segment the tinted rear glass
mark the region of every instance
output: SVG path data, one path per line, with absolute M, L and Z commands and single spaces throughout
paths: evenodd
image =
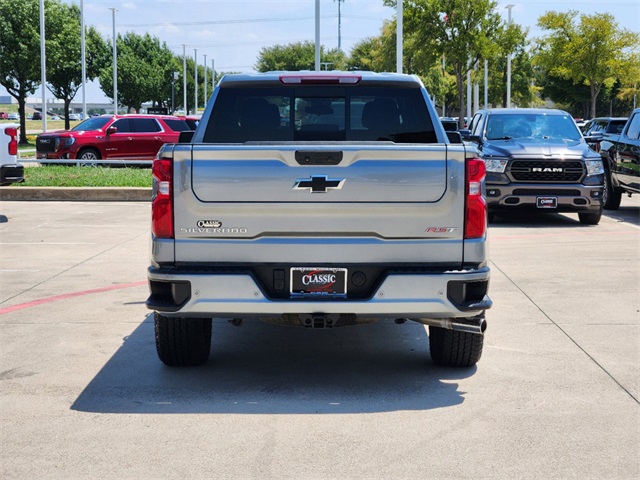
M 312 86 L 308 87 L 238 88 L 224 88 L 220 90 L 204 138 L 205 143 L 242 143 L 250 141 L 392 141 L 398 143 L 433 143 L 437 140 L 421 90 L 404 88 Z
M 178 132 L 191 130 L 196 128 L 192 128 L 188 125 L 187 121 L 183 120 L 165 119 L 164 121 L 171 130 Z
M 155 119 L 137 118 L 130 119 L 133 132 L 140 133 L 152 133 L 161 131 L 161 128 L 159 124 Z

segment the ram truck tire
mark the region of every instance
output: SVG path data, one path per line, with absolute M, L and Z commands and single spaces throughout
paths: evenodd
M 482 354 L 484 335 L 460 331 L 446 329 L 441 327 L 429 326 L 429 339 L 430 351 L 432 359 L 437 365 L 448 367 L 469 367 L 475 365 L 480 359 Z
M 602 214 L 602 209 L 598 212 L 579 212 L 578 214 L 580 223 L 586 225 L 597 225 L 600 221 Z
M 159 358 L 165 365 L 174 367 L 187 366 L 196 366 L 204 363 L 209 359 L 211 343 L 212 318 L 177 318 L 167 317 L 155 312 L 155 336 L 157 353 Z
M 611 174 L 609 170 L 605 168 L 605 185 L 604 206 L 603 204 L 604 209 L 612 210 L 616 210 L 620 207 L 622 196 L 622 191 L 616 189 L 613 185 L 611 179 Z

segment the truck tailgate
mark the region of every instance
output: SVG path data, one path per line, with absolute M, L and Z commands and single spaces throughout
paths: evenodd
M 464 225 L 464 146 L 430 145 L 374 146 L 325 146 L 317 148 L 306 146 L 190 146 L 176 145 L 174 153 L 174 198 L 176 211 L 175 240 L 175 258 L 177 262 L 332 262 L 341 263 L 354 262 L 435 263 L 453 265 L 462 262 Z M 296 151 L 340 152 L 343 158 L 338 165 L 305 165 L 296 160 Z

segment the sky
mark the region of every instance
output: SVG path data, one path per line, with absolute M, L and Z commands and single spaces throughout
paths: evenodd
M 197 61 L 208 66 L 214 61 L 216 71 L 252 72 L 261 48 L 315 39 L 315 0 L 83 0 L 86 25 L 95 26 L 106 40 L 112 38 L 113 24 L 112 8 L 116 8 L 115 21 L 117 33 L 123 34 L 130 31 L 140 34 L 148 33 L 158 38 L 177 54 L 182 55 L 183 45 L 188 56 L 193 57 L 197 53 Z M 341 47 L 347 54 L 355 44 L 367 38 L 379 35 L 383 21 L 395 17 L 396 9 L 384 6 L 382 0 L 320 0 L 320 42 L 328 49 L 338 47 L 338 7 L 341 13 Z M 575 10 L 582 14 L 611 13 L 621 27 L 640 33 L 640 0 L 511 0 L 499 2 L 497 11 L 507 20 L 508 14 L 507 4 L 512 4 L 512 21 L 528 28 L 530 38 L 544 34 L 536 25 L 538 18 L 547 11 L 554 10 L 560 12 Z M 87 102 L 107 101 L 95 82 L 87 88 Z M 63 2 L 80 4 L 80 0 L 62 0 Z M 82 101 L 80 91 L 75 100 Z

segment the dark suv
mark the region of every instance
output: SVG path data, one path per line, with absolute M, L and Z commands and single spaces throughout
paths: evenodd
M 470 129 L 463 137 L 478 144 L 479 151 L 486 164 L 486 187 L 490 221 L 496 212 L 523 209 L 552 212 L 577 212 L 581 223 L 592 225 L 599 223 L 603 209 L 604 174 L 603 164 L 599 154 L 590 149 L 571 116 L 566 112 L 554 109 L 538 109 L 519 108 L 483 110 L 476 113 L 471 122 Z
M 68 131 L 45 132 L 36 138 L 37 159 L 57 159 L 64 160 L 77 159 L 85 161 L 106 160 L 153 160 L 160 147 L 165 143 L 177 143 L 181 131 L 190 131 L 189 125 L 183 120 L 173 116 L 151 115 L 105 115 L 87 119 Z

